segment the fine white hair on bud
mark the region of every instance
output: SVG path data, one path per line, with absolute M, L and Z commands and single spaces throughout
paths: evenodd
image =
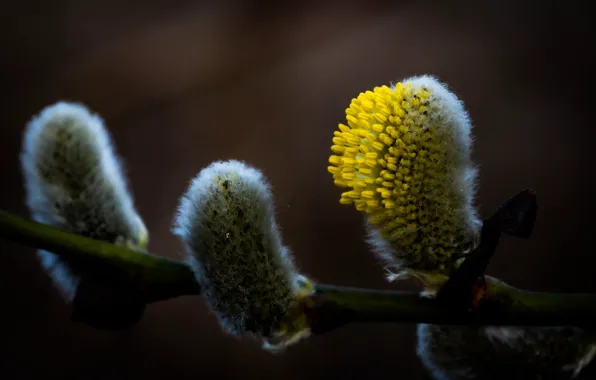
M 417 353 L 425 368 L 438 380 L 494 379 L 499 380 L 512 376 L 516 378 L 533 379 L 544 378 L 575 379 L 592 360 L 596 353 L 596 345 L 585 330 L 569 327 L 492 327 L 450 326 L 419 324 L 417 334 Z
M 90 112 L 85 106 L 75 103 L 59 102 L 45 108 L 26 125 L 21 156 L 21 163 L 26 192 L 26 202 L 34 220 L 88 237 L 141 250 L 147 247 L 148 231 L 134 206 L 133 198 L 128 190 L 125 178 L 110 137 L 100 117 Z M 72 301 L 82 274 L 75 264 L 66 262 L 51 252 L 39 249 L 38 254 L 43 268 L 47 271 L 65 300 Z
M 590 331 L 572 327 L 486 326 L 460 326 L 425 324 L 419 324 L 417 330 L 417 354 L 425 368 L 437 380 L 505 379 L 512 376 L 525 379 L 575 379 L 593 359 L 596 354 L 596 344 Z M 496 278 L 486 277 L 489 281 L 506 285 Z
M 292 343 L 310 332 L 304 317 L 299 311 L 300 300 L 312 290 L 309 280 L 297 273 L 289 249 L 283 244 L 275 218 L 273 196 L 264 175 L 258 170 L 238 161 L 232 160 L 213 163 L 201 171 L 192 181 L 189 188 L 180 201 L 172 232 L 181 239 L 191 266 L 201 287 L 203 296 L 224 330 L 233 335 L 251 334 L 265 339 L 265 347 L 274 348 Z

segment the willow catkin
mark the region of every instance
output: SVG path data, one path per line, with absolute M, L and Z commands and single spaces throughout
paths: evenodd
M 346 124 L 340 124 L 334 135 L 329 170 L 337 186 L 347 189 L 341 195 L 340 203 L 351 205 L 366 215 L 369 232 L 369 242 L 393 276 L 415 273 L 450 273 L 456 259 L 473 248 L 479 231 L 480 225 L 473 203 L 476 172 L 471 157 L 471 123 L 463 104 L 444 84 L 430 76 L 420 76 L 404 80 L 390 87 L 382 86 L 363 93 L 351 101 L 346 113 Z
M 298 273 L 288 248 L 283 244 L 274 213 L 274 202 L 270 187 L 260 171 L 238 161 L 214 162 L 198 174 L 192 181 L 189 188 L 180 201 L 173 231 L 182 241 L 191 266 L 201 286 L 203 296 L 224 330 L 233 335 L 250 333 L 265 339 L 275 338 L 282 345 L 308 334 L 309 330 L 303 315 L 295 312 L 301 298 L 313 289 L 309 281 Z
M 100 117 L 91 113 L 84 105 L 74 103 L 60 102 L 45 108 L 28 123 L 26 127 L 21 157 L 26 193 L 26 202 L 34 220 L 88 237 L 143 250 L 147 246 L 148 234 L 145 225 L 135 209 L 132 196 L 128 190 L 125 178 L 109 135 Z M 39 249 L 38 253 L 42 266 L 48 273 L 64 298 L 70 302 L 73 298 L 82 273 L 76 264 L 64 261 L 51 252 Z

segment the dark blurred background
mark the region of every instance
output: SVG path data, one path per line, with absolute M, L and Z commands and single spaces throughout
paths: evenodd
M 320 281 L 364 287 L 414 289 L 410 283 L 386 284 L 383 270 L 365 248 L 360 214 L 338 203 L 339 193 L 326 170 L 331 137 L 352 97 L 364 90 L 417 74 L 432 73 L 447 83 L 467 104 L 475 125 L 475 159 L 481 169 L 478 193 L 479 208 L 484 215 L 522 188 L 536 188 L 540 207 L 535 233 L 529 241 L 505 238 L 489 271 L 514 285 L 535 290 L 566 292 L 596 291 L 593 214 L 596 202 L 591 185 L 595 160 L 594 100 L 592 19 L 587 6 L 578 1 L 341 1 L 260 3 L 255 1 L 205 2 L 182 0 L 136 2 L 55 0 L 3 2 L 0 12 L 0 82 L 2 86 L 0 153 L 1 209 L 27 216 L 18 157 L 24 124 L 43 107 L 59 100 L 81 101 L 104 117 L 124 160 L 139 209 L 150 229 L 152 252 L 180 259 L 181 247 L 169 231 L 176 203 L 192 177 L 213 160 L 237 158 L 263 169 L 273 185 L 286 241 L 293 249 L 302 270 Z M 254 343 L 225 336 L 200 298 L 186 297 L 152 305 L 139 325 L 124 333 L 101 332 L 70 322 L 70 312 L 39 267 L 32 248 L 1 241 L 0 306 L 1 377 L 51 377 L 67 379 L 248 378 L 374 378 L 425 379 L 424 371 L 415 355 L 414 325 L 393 324 L 351 325 L 307 341 L 278 356 L 264 352 Z M 584 378 L 596 378 L 594 368 Z

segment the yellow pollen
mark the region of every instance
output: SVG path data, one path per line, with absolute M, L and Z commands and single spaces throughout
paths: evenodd
M 357 95 L 346 110 L 346 123 L 339 125 L 332 140 L 328 171 L 332 174 L 335 184 L 348 190 L 341 194 L 340 203 L 349 204 L 367 215 L 370 223 L 378 227 L 385 239 L 410 262 L 411 266 L 419 269 L 444 267 L 444 263 L 454 252 L 458 252 L 467 237 L 461 227 L 462 223 L 450 210 L 453 206 L 452 176 L 457 148 L 454 135 L 446 124 L 444 110 L 446 106 L 430 89 L 422 85 L 400 82 L 393 87 L 381 86 Z

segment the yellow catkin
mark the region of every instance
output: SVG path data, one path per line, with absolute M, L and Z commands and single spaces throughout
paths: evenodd
M 417 270 L 443 270 L 452 255 L 470 246 L 477 225 L 471 201 L 474 172 L 469 159 L 469 121 L 458 99 L 432 77 L 419 77 L 409 81 L 401 82 L 392 87 L 381 86 L 365 92 L 352 100 L 346 112 L 346 120 L 334 134 L 328 171 L 333 175 L 334 183 L 344 189 L 339 203 L 353 205 L 357 210 L 367 214 L 369 222 L 394 251 L 391 255 L 406 268 Z

